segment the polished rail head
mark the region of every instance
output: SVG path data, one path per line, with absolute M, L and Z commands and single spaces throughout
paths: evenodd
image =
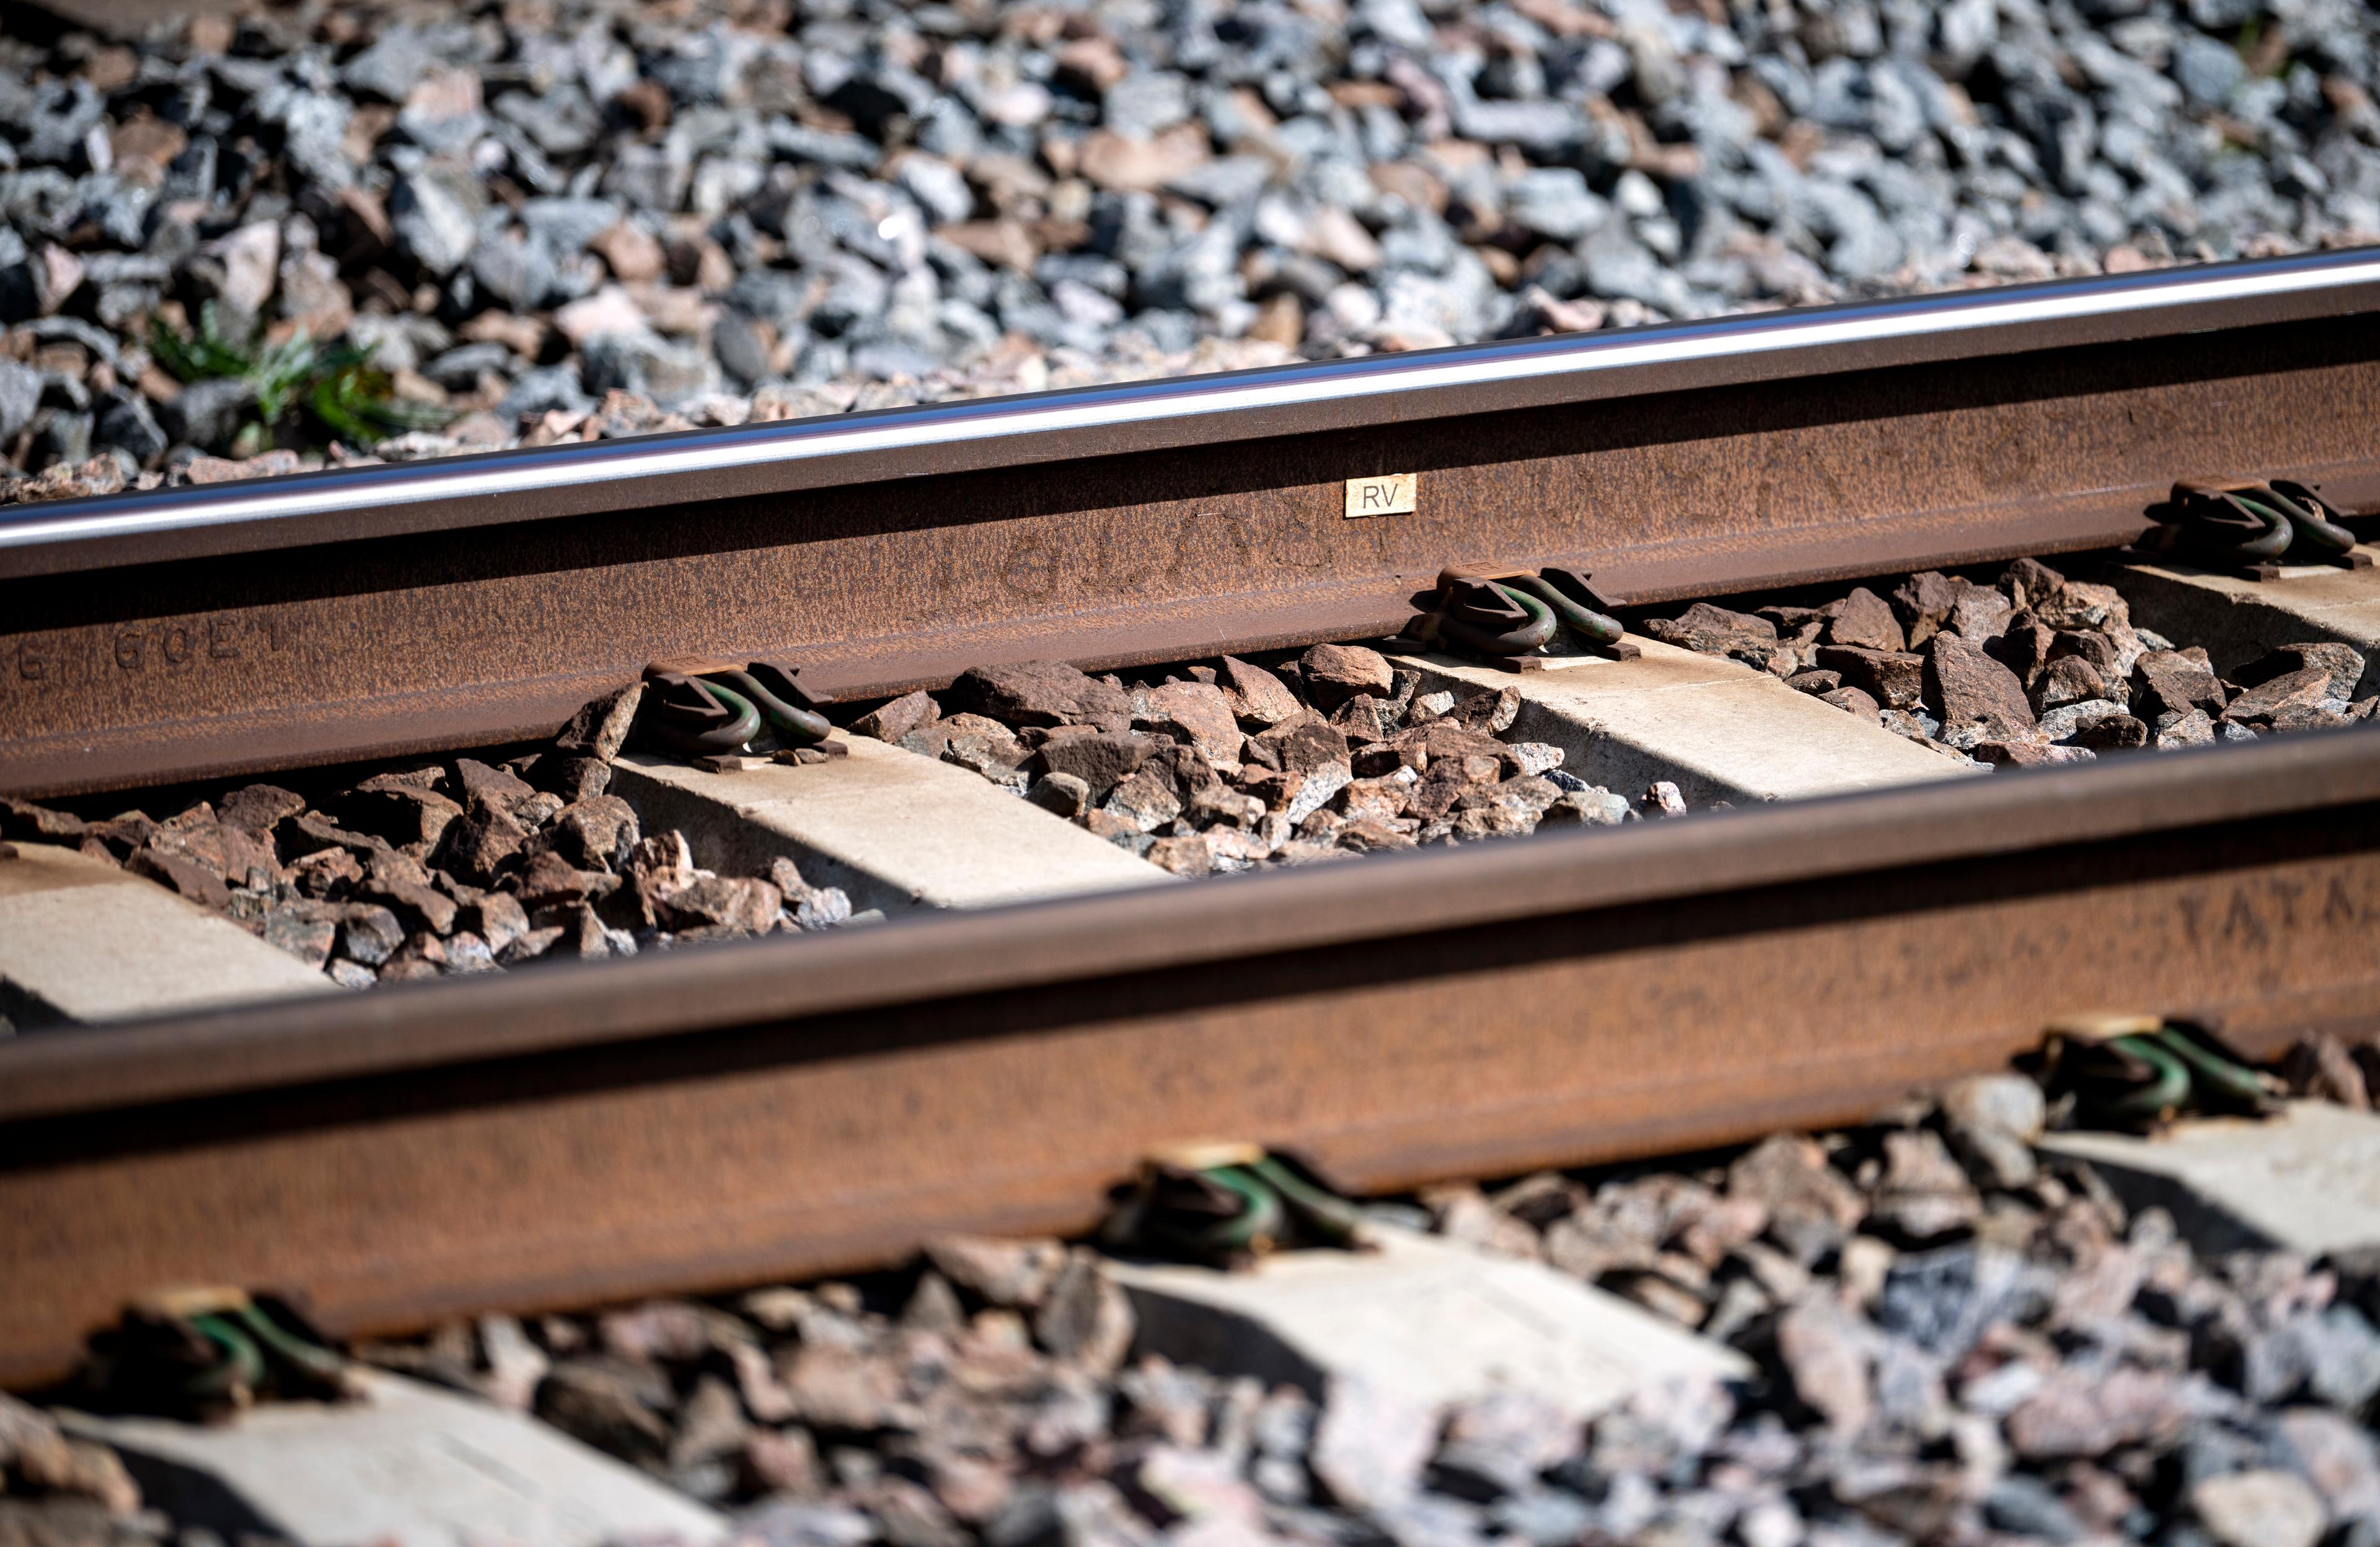
M 0 518 L 0 578 L 527 520 L 1245 439 L 1518 408 L 2201 332 L 2380 311 L 2380 250 L 2355 250 L 1741 315 L 1603 333 L 1566 335 L 533 449 L 27 506 Z

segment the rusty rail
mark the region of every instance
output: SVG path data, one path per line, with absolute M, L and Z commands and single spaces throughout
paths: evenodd
M 1998 1064 L 2058 1015 L 2113 1006 L 2213 1016 L 2259 1051 L 2289 1031 L 2380 1015 L 2380 730 L 2361 729 L 1502 844 L 483 980 L 461 980 L 0 1043 L 0 1384 L 52 1376 L 128 1296 L 171 1282 L 227 1282 L 302 1289 L 336 1331 L 395 1330 L 445 1312 L 564 1305 L 883 1263 L 934 1229 L 1075 1229 L 1150 1144 L 1223 1132 L 1302 1150 L 1358 1189 L 1727 1142 L 1783 1126 L 1858 1119 L 1916 1083 Z
M 1411 595 L 1448 563 L 1571 564 L 1630 603 L 2121 542 L 2176 474 L 2316 480 L 2352 506 L 2380 497 L 2380 256 L 2349 252 L 1504 344 L 30 507 L 0 519 L 0 793 L 58 794 L 498 741 L 547 732 L 589 695 L 662 654 L 794 658 L 823 689 L 865 694 L 942 683 L 970 664 L 1047 655 L 1100 667 L 1391 631 Z M 1415 513 L 1348 520 L 1345 481 L 1396 471 L 1420 475 Z
M 11 1041 L 0 1055 L 0 1384 L 53 1376 L 128 1296 L 193 1279 L 301 1290 L 339 1332 L 395 1330 L 448 1311 L 551 1306 L 885 1262 L 934 1229 L 1074 1229 L 1148 1144 L 1221 1131 L 1305 1151 L 1353 1188 L 1606 1159 L 1860 1116 L 1917 1082 L 1998 1063 L 2057 1015 L 2112 1005 L 2217 1017 L 2248 1044 L 2380 1014 L 2380 730 L 2359 730 L 1026 907 Z M 829 688 L 884 691 L 1024 654 L 1115 664 L 1384 630 L 1444 563 L 1573 563 L 1630 601 L 2102 544 L 2126 538 L 2176 469 L 2316 478 L 2352 504 L 2380 495 L 2380 262 L 2354 254 L 1419 356 L 42 508 L 0 520 L 0 789 L 55 792 L 468 743 L 545 730 L 591 689 L 664 652 L 798 656 Z M 1418 472 L 1416 513 L 1348 521 L 1345 479 Z

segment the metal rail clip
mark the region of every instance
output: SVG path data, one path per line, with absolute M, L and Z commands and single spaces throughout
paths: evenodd
M 350 1368 L 298 1310 L 285 1300 L 229 1287 L 200 1286 L 152 1295 L 128 1308 L 118 1326 L 92 1339 L 92 1364 L 84 1376 L 108 1407 L 206 1421 L 219 1421 L 263 1398 L 339 1400 L 360 1395 Z
M 2283 1090 L 2277 1078 L 2256 1070 L 2207 1027 L 2151 1017 L 2085 1017 L 2054 1026 L 2044 1061 L 2050 1089 L 2058 1100 L 2070 1102 L 2074 1118 L 2084 1127 L 2138 1130 L 2158 1128 L 2184 1113 L 2268 1115 Z
M 2356 536 L 2337 522 L 2341 514 L 2321 499 L 2313 486 L 2283 479 L 2267 482 L 2179 481 L 2168 500 L 2146 512 L 2157 523 L 2139 542 L 2138 550 L 2256 580 L 2277 579 L 2280 562 L 2335 565 L 2350 569 L 2371 566 L 2372 555 L 2357 551 Z
M 1361 1249 L 1362 1212 L 1292 1163 L 1250 1143 L 1211 1142 L 1170 1147 L 1147 1158 L 1135 1184 L 1102 1229 L 1102 1239 L 1111 1249 L 1219 1266 L 1243 1266 L 1277 1249 L 1317 1246 Z
M 640 727 L 668 749 L 689 757 L 736 751 L 759 734 L 764 721 L 785 747 L 813 746 L 829 738 L 832 726 L 816 708 L 827 700 L 808 694 L 795 681 L 798 667 L 758 659 L 743 666 L 702 661 L 665 660 L 650 663 L 642 675 L 647 687 L 640 716 Z
M 1534 572 L 1450 566 L 1440 571 L 1436 590 L 1419 603 L 1420 614 L 1407 622 L 1403 639 L 1412 644 L 1446 647 L 1500 664 L 1535 658 L 1563 631 L 1589 652 L 1621 659 L 1633 658 L 1640 652 L 1624 640 L 1624 627 L 1609 613 L 1612 603 L 1595 589 L 1587 571 L 1550 566 Z

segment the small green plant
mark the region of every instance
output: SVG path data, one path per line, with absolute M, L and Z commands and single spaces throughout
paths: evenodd
M 257 418 L 236 436 L 233 449 L 249 454 L 270 447 L 279 429 L 305 413 L 332 434 L 367 447 L 387 434 L 439 426 L 451 417 L 442 409 L 393 397 L 389 373 L 370 363 L 370 351 L 344 344 L 322 348 L 303 330 L 281 343 L 266 343 L 260 324 L 240 333 L 215 301 L 202 304 L 197 331 L 185 337 L 158 319 L 152 321 L 152 351 L 164 367 L 185 384 L 212 378 L 246 381 L 255 393 Z

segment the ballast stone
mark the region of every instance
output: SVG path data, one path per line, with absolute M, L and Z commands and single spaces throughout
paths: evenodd
M 2349 696 L 2360 697 L 2380 688 L 2380 567 L 2347 571 L 2331 566 L 2286 566 L 2277 580 L 2256 581 L 2175 564 L 2138 563 L 2117 567 L 2107 577 L 2128 604 L 2134 626 L 2204 647 L 2216 671 L 2227 676 L 2284 645 L 2326 640 L 2348 644 L 2367 657 L 2363 676 Z
M 62 846 L 25 843 L 15 845 L 17 859 L 0 860 L 0 1009 L 23 1030 L 55 1022 L 101 1021 L 290 995 L 340 992 L 337 985 L 307 963 L 150 880 Z
M 1542 1263 L 1490 1255 L 1439 1238 L 1391 1226 L 1371 1225 L 1376 1251 L 1311 1250 L 1269 1255 L 1246 1272 L 1125 1262 L 1110 1263 L 1109 1273 L 1132 1298 L 1139 1330 L 1135 1347 L 1211 1370 L 1297 1385 L 1326 1403 L 1352 1386 L 1367 1400 L 1426 1414 L 1503 1390 L 1523 1392 L 1573 1420 L 1606 1410 L 1650 1384 L 1678 1379 L 1728 1380 L 1751 1373 L 1743 1357 Z
M 1396 664 L 1423 673 L 1422 693 L 1455 688 L 1514 688 L 1523 700 L 1510 738 L 1551 744 L 1564 750 L 1563 771 L 1609 789 L 1642 790 L 1659 780 L 1674 783 L 1688 805 L 1791 798 L 1960 776 L 1978 772 L 1738 663 L 1632 636 L 1643 653 L 1633 661 L 1582 656 L 1548 669 L 1517 674 L 1439 655 L 1398 657 Z
M 681 830 L 698 864 L 723 873 L 764 873 L 772 859 L 789 854 L 812 885 L 841 887 L 859 910 L 977 907 L 1170 882 L 1172 874 L 966 770 L 867 737 L 846 738 L 847 757 L 792 767 L 750 758 L 731 774 L 701 771 L 667 759 L 635 754 L 614 760 L 613 791 L 635 802 L 649 831 Z
M 361 1371 L 367 1399 L 354 1404 L 276 1403 L 253 1407 L 223 1426 L 200 1426 L 146 1418 L 98 1418 L 64 1410 L 55 1415 L 67 1432 L 112 1445 L 140 1485 L 144 1501 L 181 1523 L 226 1532 L 263 1530 L 307 1547 L 470 1547 L 495 1541 L 586 1547 L 638 1539 L 701 1547 L 728 1534 L 725 1519 L 674 1491 L 527 1416 L 383 1372 Z
M 2319 1101 L 2289 1102 L 2281 1115 L 2265 1121 L 2222 1117 L 2188 1121 L 2155 1138 L 2079 1132 L 2048 1133 L 2036 1142 L 2045 1154 L 2090 1162 L 2131 1208 L 2163 1206 L 2201 1253 L 2278 1248 L 2316 1255 L 2380 1247 L 2380 1115 Z

